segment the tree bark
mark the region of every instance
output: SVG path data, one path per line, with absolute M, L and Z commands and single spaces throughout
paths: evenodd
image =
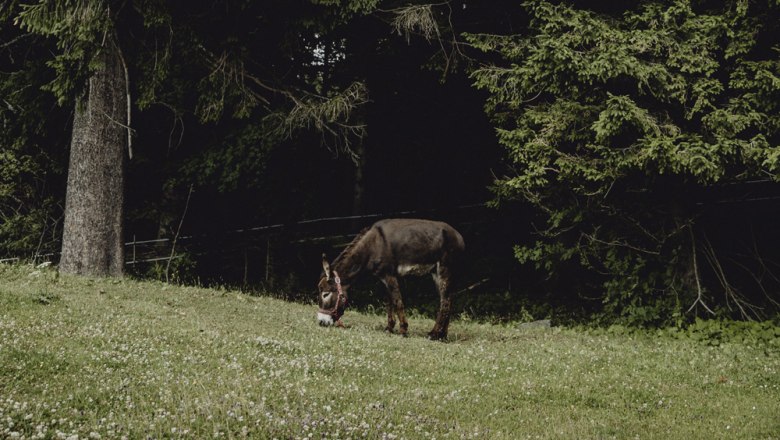
M 126 129 L 123 125 L 127 118 L 124 71 L 117 46 L 108 41 L 97 56 L 99 66 L 89 79 L 87 94 L 76 106 L 73 127 L 68 175 L 60 271 L 67 273 L 98 276 L 122 276 L 124 271 L 123 214 Z

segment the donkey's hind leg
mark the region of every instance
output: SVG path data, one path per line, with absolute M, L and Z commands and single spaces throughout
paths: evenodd
M 396 276 L 387 276 L 382 280 L 388 291 L 388 325 L 387 330 L 391 332 L 396 322 L 392 320 L 394 310 L 396 314 L 400 325 L 400 333 L 403 337 L 407 336 L 408 326 L 403 303 L 398 282 Z
M 449 322 L 450 322 L 452 299 L 451 286 L 452 276 L 452 272 L 449 267 L 437 262 L 436 270 L 433 275 L 433 278 L 440 296 L 440 306 L 433 329 L 429 334 L 429 338 L 433 340 L 447 339 Z

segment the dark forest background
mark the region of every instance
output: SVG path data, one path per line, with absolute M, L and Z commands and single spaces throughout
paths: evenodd
M 515 2 L 453 1 L 431 4 L 368 0 L 332 0 L 189 2 L 71 0 L 63 2 L 10 0 L 0 5 L 0 217 L 0 258 L 57 262 L 61 251 L 72 126 L 89 78 L 102 67 L 95 56 L 113 40 L 126 66 L 131 99 L 132 157 L 124 166 L 124 254 L 126 274 L 178 282 L 228 286 L 312 302 L 323 251 L 333 258 L 360 229 L 383 217 L 422 217 L 448 221 L 464 235 L 469 256 L 455 310 L 484 319 L 548 319 L 648 326 L 681 325 L 698 318 L 772 319 L 780 302 L 780 192 L 778 6 L 774 1 Z M 401 287 L 407 306 L 431 314 L 438 300 L 429 279 L 408 280 Z M 377 307 L 385 300 L 382 288 L 368 280 L 350 299 L 359 307 Z

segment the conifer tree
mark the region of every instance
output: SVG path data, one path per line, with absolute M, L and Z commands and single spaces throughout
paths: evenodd
M 357 81 L 328 87 L 315 67 L 319 40 L 335 26 L 376 8 L 377 0 L 278 2 L 226 1 L 217 8 L 216 3 L 195 1 L 182 4 L 156 1 L 73 0 L 40 0 L 28 3 L 13 1 L 5 12 L 18 10 L 14 23 L 23 31 L 52 40 L 57 50 L 47 63 L 53 72 L 53 79 L 45 84 L 32 84 L 54 95 L 60 105 L 74 109 L 60 270 L 70 273 L 117 276 L 123 274 L 123 234 L 126 161 L 133 156 L 132 140 L 141 135 L 131 123 L 131 114 L 161 107 L 172 110 L 176 121 L 187 115 L 199 125 L 216 125 L 226 118 L 246 121 L 220 130 L 221 142 L 200 146 L 169 175 L 169 182 L 182 175 L 192 184 L 211 184 L 229 189 L 261 167 L 270 147 L 301 129 L 312 129 L 346 153 L 354 154 L 350 142 L 363 135 L 363 125 L 355 121 L 354 110 L 367 100 L 365 85 Z M 275 70 L 302 71 L 285 79 Z
M 36 4 L 24 5 L 17 22 L 31 32 L 53 37 L 61 52 L 50 62 L 56 71 L 56 79 L 47 86 L 63 103 L 75 97 L 75 111 L 71 140 L 60 270 L 66 273 L 105 276 L 121 276 L 124 271 L 123 211 L 124 205 L 124 168 L 129 136 L 127 123 L 129 103 L 127 76 L 114 26 L 115 15 L 110 2 L 98 0 L 42 1 Z
M 695 305 L 701 313 L 714 314 L 716 301 L 744 317 L 754 316 L 747 301 L 725 282 L 709 245 L 706 255 L 714 267 L 712 280 L 702 280 L 707 235 L 698 226 L 703 196 L 717 184 L 743 182 L 752 179 L 780 181 L 780 75 L 777 2 L 728 1 L 721 3 L 683 1 L 627 3 L 622 10 L 594 9 L 557 2 L 534 0 L 523 3 L 531 17 L 528 36 L 469 35 L 471 44 L 504 60 L 473 71 L 476 86 L 490 93 L 486 107 L 512 165 L 512 173 L 496 181 L 497 202 L 522 199 L 536 207 L 541 220 L 536 243 L 517 245 L 515 253 L 519 261 L 532 263 L 552 277 L 576 273 L 559 286 L 570 294 L 601 298 L 607 316 L 642 324 L 675 322 Z M 712 296 L 720 283 L 725 295 Z

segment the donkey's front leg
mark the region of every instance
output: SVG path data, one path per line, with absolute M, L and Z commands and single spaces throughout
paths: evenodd
M 385 331 L 393 334 L 396 322 L 394 318 L 394 314 L 395 310 L 393 298 L 391 285 L 388 283 L 387 278 L 381 278 L 382 283 L 384 284 L 387 290 L 387 301 L 386 305 L 387 315 L 387 325 Z
M 388 290 L 387 301 L 387 325 L 385 331 L 389 333 L 393 333 L 394 329 L 396 323 L 394 319 L 394 309 L 392 297 Z
M 408 323 L 406 319 L 404 307 L 397 278 L 393 276 L 387 276 L 382 280 L 388 290 L 389 301 L 388 306 L 388 330 L 392 331 L 392 329 L 396 323 L 392 319 L 392 314 L 393 308 L 398 318 L 400 325 L 400 334 L 405 337 L 407 336 L 408 328 Z

